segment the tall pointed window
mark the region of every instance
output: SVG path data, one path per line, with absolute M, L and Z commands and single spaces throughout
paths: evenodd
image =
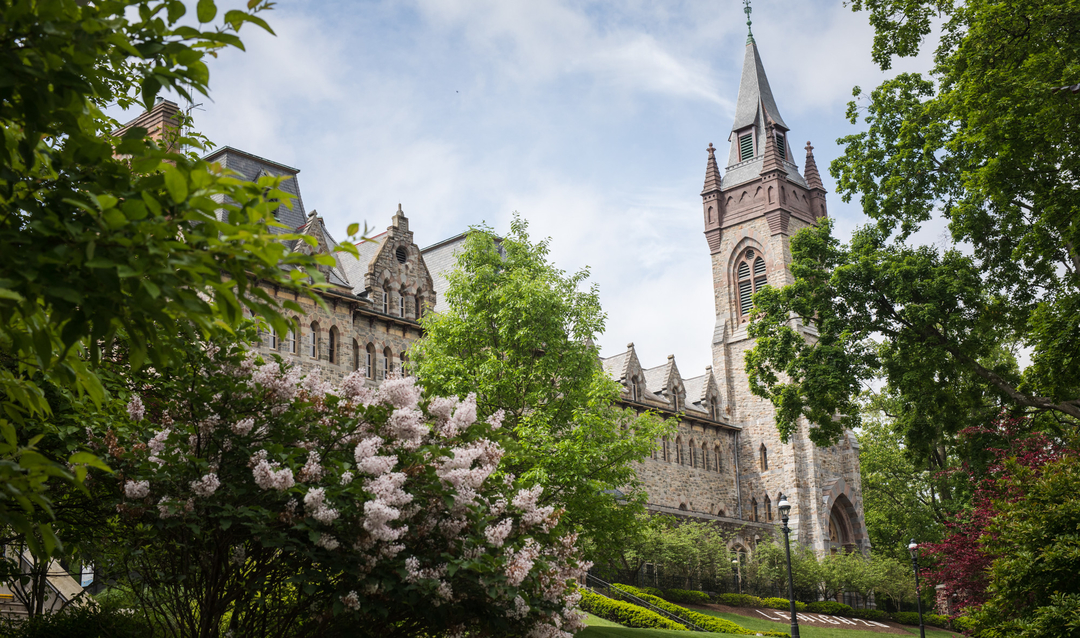
M 764 259 L 753 249 L 748 249 L 739 261 L 737 268 L 737 281 L 739 297 L 739 310 L 741 321 L 747 321 L 752 307 L 752 295 L 767 284 L 766 268 Z
M 722 471 L 721 458 L 721 454 L 719 445 L 714 445 L 714 453 L 715 471 L 720 472 Z
M 768 471 L 768 454 L 766 446 L 762 443 L 759 450 L 759 462 L 761 471 Z
M 382 310 L 383 314 L 390 314 L 390 308 L 389 304 L 390 298 L 390 294 L 388 290 L 384 289 L 382 297 Z
M 352 348 L 353 352 L 352 359 L 352 369 L 355 371 L 360 369 L 360 364 L 361 360 L 360 353 L 360 347 L 358 342 L 354 339 L 352 343 Z
M 338 335 L 336 326 L 332 326 L 329 332 L 328 341 L 328 359 L 329 363 L 338 363 L 337 358 Z
M 397 298 L 397 312 L 398 316 L 404 318 L 405 316 L 405 296 L 399 294 Z
M 366 347 L 365 373 L 367 378 L 374 379 L 376 375 L 376 350 L 374 344 L 369 343 Z
M 759 521 L 758 504 L 755 497 L 751 499 L 752 519 L 753 521 L 757 522 Z
M 764 503 L 765 513 L 765 517 L 767 522 L 772 522 L 773 520 L 772 506 L 771 501 L 768 495 L 766 495 Z
M 312 323 L 308 334 L 307 345 L 307 353 L 309 357 L 317 359 L 319 354 L 317 346 L 318 342 L 318 338 L 317 336 L 319 328 L 318 323 Z
M 293 330 L 289 330 L 286 335 L 284 344 L 284 348 L 287 353 L 292 354 L 297 354 L 297 345 L 296 336 Z

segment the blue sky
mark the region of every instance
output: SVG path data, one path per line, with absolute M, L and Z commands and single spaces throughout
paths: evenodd
M 702 231 L 700 200 L 708 143 L 715 143 L 725 158 L 747 35 L 742 1 L 412 0 L 347 2 L 283 0 L 265 16 L 278 35 L 274 38 L 248 26 L 241 32 L 248 52 L 230 51 L 211 63 L 211 97 L 195 111 L 196 127 L 218 144 L 237 147 L 300 169 L 299 183 L 307 209 L 317 209 L 339 239 L 351 221 L 383 230 L 400 201 L 421 248 L 483 222 L 503 232 L 514 210 L 528 219 L 533 238 L 551 237 L 551 259 L 566 271 L 589 266 L 610 318 L 599 342 L 604 357 L 619 353 L 632 340 L 645 366 L 659 365 L 673 353 L 684 376 L 697 376 L 709 362 L 714 316 L 709 255 Z M 843 116 L 853 86 L 874 87 L 885 77 L 870 61 L 871 32 L 864 14 L 854 14 L 839 1 L 755 1 L 752 27 L 780 111 L 791 129 L 791 143 L 812 140 L 827 189 L 834 189 L 826 167 L 841 151 L 834 140 L 856 130 Z M 846 205 L 830 194 L 829 208 L 843 237 L 864 220 L 856 203 Z M 927 65 L 925 58 L 898 66 L 900 71 Z

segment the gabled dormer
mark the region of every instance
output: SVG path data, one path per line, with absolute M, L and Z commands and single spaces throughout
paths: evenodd
M 722 402 L 718 384 L 712 371 L 712 366 L 707 366 L 705 374 L 683 381 L 686 389 L 687 412 L 691 411 L 700 416 L 716 421 L 720 420 L 722 412 Z
M 666 404 L 666 408 L 675 412 L 683 411 L 686 401 L 686 391 L 675 361 L 674 355 L 669 355 L 666 363 L 660 366 L 643 371 L 648 392 L 651 399 Z
M 363 296 L 371 302 L 374 311 L 390 316 L 415 320 L 434 307 L 436 299 L 432 277 L 419 248 L 414 242 L 408 221 L 400 204 L 387 230 L 357 245 L 359 259 L 353 259 L 349 274 L 356 294 Z
M 602 366 L 609 376 L 624 386 L 623 396 L 631 402 L 639 403 L 644 401 L 647 391 L 644 372 L 641 366 L 632 342 L 627 344 L 627 351 L 609 358 L 601 359 Z
M 336 261 L 335 266 L 319 265 L 318 269 L 329 284 L 339 287 L 350 294 L 355 286 L 351 284 L 342 259 L 351 259 L 351 255 L 336 251 L 338 244 L 326 229 L 323 218 L 313 209 L 304 224 L 295 230 L 297 234 L 309 236 L 314 239 L 314 245 L 306 241 L 298 241 L 294 244 L 293 251 L 308 255 L 331 255 Z

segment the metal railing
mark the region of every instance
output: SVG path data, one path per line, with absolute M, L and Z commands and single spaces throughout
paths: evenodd
M 613 599 L 623 599 L 633 604 L 647 609 L 672 621 L 685 626 L 692 631 L 705 632 L 706 630 L 687 620 L 652 604 L 634 595 L 614 587 L 609 583 L 589 573 L 586 579 L 586 586 L 593 591 L 601 589 L 607 593 L 601 594 Z

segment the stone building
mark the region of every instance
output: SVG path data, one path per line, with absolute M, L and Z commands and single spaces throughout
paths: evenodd
M 788 444 L 779 441 L 771 404 L 751 394 L 742 359 L 752 343 L 746 332 L 751 295 L 762 286 L 791 283 L 789 237 L 827 215 L 826 195 L 808 142 L 802 174 L 796 166 L 788 128 L 780 114 L 753 37 L 748 39 L 726 169 L 721 173 L 714 146 L 709 143 L 704 187 L 701 193 L 705 242 L 700 246 L 711 254 L 716 326 L 711 339 L 712 364 L 696 377 L 683 377 L 673 355 L 659 365 L 643 367 L 631 342 L 625 351 L 602 360 L 604 369 L 624 386 L 623 402 L 634 409 L 654 411 L 679 419 L 678 433 L 661 440 L 639 469 L 652 511 L 717 522 L 733 531 L 733 549 L 751 551 L 758 540 L 777 533 L 779 517 L 776 507 L 783 493 L 791 503 L 792 537 L 821 553 L 849 549 L 869 551 L 863 513 L 857 441 L 850 431 L 835 447 L 818 448 L 808 439 L 805 421 Z M 283 335 L 266 333 L 260 346 L 336 381 L 355 370 L 363 370 L 373 384 L 403 368 L 409 345 L 422 334 L 418 320 L 424 312 L 443 310 L 446 278 L 465 235 L 455 236 L 423 249 L 416 245 L 400 204 L 385 232 L 358 246 L 359 258 L 333 251 L 336 243 L 316 211 L 306 212 L 299 188 L 298 170 L 232 147 L 222 147 L 206 157 L 252 181 L 264 175 L 290 177 L 282 187 L 295 197 L 293 208 L 279 207 L 278 221 L 317 240 L 315 249 L 299 241 L 294 250 L 315 250 L 333 255 L 337 265 L 323 269 L 330 288 L 323 293 L 326 309 L 300 297 L 305 314 L 296 318 L 299 330 Z M 152 130 L 177 112 L 176 106 L 164 101 L 132 123 Z M 796 325 L 806 339 L 816 339 L 814 326 Z

